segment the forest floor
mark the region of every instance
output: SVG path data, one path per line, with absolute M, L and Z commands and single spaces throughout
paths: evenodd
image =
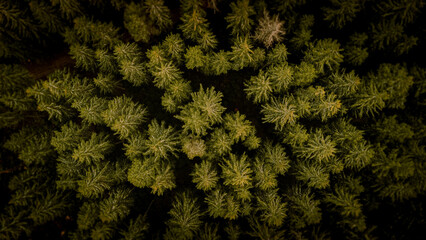
M 52 55 L 45 59 L 34 62 L 30 60 L 27 61 L 24 65 L 25 68 L 30 72 L 31 76 L 35 79 L 40 79 L 45 77 L 51 73 L 58 69 L 61 69 L 65 67 L 72 67 L 75 65 L 75 61 L 68 55 L 68 49 L 64 49 L 64 50 Z

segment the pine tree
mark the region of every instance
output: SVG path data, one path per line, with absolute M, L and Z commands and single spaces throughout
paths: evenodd
M 359 94 L 355 96 L 354 102 L 351 106 L 357 117 L 362 117 L 366 115 L 369 116 L 373 116 L 383 109 L 385 106 L 385 101 L 384 101 L 387 97 L 387 92 L 379 92 L 376 86 L 372 83 L 368 84 L 364 84 L 361 88 Z
M 262 119 L 264 123 L 271 123 L 275 124 L 275 130 L 281 130 L 288 124 L 292 125 L 296 123 L 297 118 L 295 106 L 291 104 L 289 104 L 288 100 L 284 99 L 280 100 L 273 97 L 270 102 L 263 105 L 261 112 L 264 116 Z
M 71 19 L 76 16 L 82 14 L 82 7 L 78 1 L 74 0 L 69 0 L 71 1 L 65 0 L 50 0 L 53 6 L 55 6 L 59 5 L 60 13 L 61 11 L 62 16 L 68 19 Z
M 343 60 L 343 55 L 339 52 L 341 52 L 340 45 L 336 40 L 331 39 L 322 39 L 315 42 L 315 45 L 310 43 L 305 55 L 304 61 L 315 63 L 314 64 L 316 68 L 319 73 L 324 73 L 325 69 L 325 65 L 330 70 L 334 70 L 339 67 L 340 64 Z
M 230 135 L 226 132 L 224 128 L 215 128 L 211 134 L 210 133 L 210 138 L 207 144 L 208 145 L 208 149 L 211 149 L 216 154 L 220 156 L 222 156 L 225 154 L 230 152 L 232 148 L 233 140 Z
M 252 98 L 254 103 L 262 103 L 268 101 L 273 91 L 272 81 L 270 79 L 269 75 L 261 70 L 260 71 L 258 75 L 259 76 L 252 76 L 249 81 L 245 82 L 245 90 L 247 97 L 247 98 L 251 99 Z
M 145 107 L 137 103 L 133 102 L 131 98 L 124 96 L 114 98 L 108 102 L 108 109 L 101 113 L 102 116 L 107 126 L 108 126 L 118 134 L 119 134 L 120 138 L 126 138 L 136 133 L 140 124 L 144 122 L 146 117 L 147 111 Z
M 107 163 L 99 164 L 95 166 L 91 166 L 90 168 L 86 169 L 85 174 L 81 178 L 81 179 L 77 181 L 78 187 L 77 191 L 84 197 L 89 198 L 96 198 L 103 195 L 105 191 L 110 189 L 114 183 L 114 179 L 110 177 L 113 170 L 111 164 Z
M 259 21 L 259 25 L 256 30 L 254 36 L 255 39 L 260 42 L 264 44 L 266 48 L 270 48 L 274 43 L 278 43 L 282 41 L 285 32 L 283 28 L 284 23 L 279 20 L 278 15 L 275 15 L 271 18 L 269 15 L 268 11 L 264 10 L 263 15 L 263 16 Z
M 202 47 L 198 45 L 196 46 L 189 47 L 184 55 L 185 59 L 186 68 L 189 69 L 200 69 L 204 67 L 207 62 L 207 56 L 203 54 Z
M 305 86 L 311 84 L 317 77 L 319 72 L 317 70 L 313 65 L 307 62 L 303 61 L 300 64 L 295 66 L 294 69 L 293 74 L 294 84 L 291 85 L 300 86 Z
M 233 70 L 240 70 L 244 68 L 245 67 L 247 67 L 254 62 L 254 53 L 253 46 L 251 42 L 248 37 L 238 37 L 234 42 L 232 48 L 231 46 L 232 50 L 230 53 L 230 60 L 233 64 Z
M 225 19 L 228 23 L 227 28 L 231 28 L 231 34 L 238 37 L 246 35 L 250 33 L 251 28 L 253 24 L 253 20 L 250 17 L 256 13 L 253 7 L 249 5 L 249 0 L 238 0 L 240 1 L 230 3 L 231 11 Z
M 84 122 L 91 124 L 95 124 L 99 125 L 104 123 L 101 113 L 107 109 L 107 105 L 108 101 L 105 99 L 97 97 L 93 97 L 89 98 L 84 98 L 73 102 L 72 107 L 78 110 L 79 112 L 79 117 L 83 119 L 83 123 Z
M 216 189 L 211 191 L 207 193 L 205 200 L 207 204 L 207 211 L 209 215 L 210 216 L 215 218 L 220 217 L 225 217 L 227 210 L 227 193 L 222 190 L 219 188 Z
M 312 159 L 318 162 L 318 163 L 327 162 L 334 157 L 337 151 L 336 144 L 329 135 L 324 136 L 323 132 L 318 128 L 314 133 L 312 133 L 306 144 L 297 150 L 298 156 L 308 159 Z
M 371 28 L 373 45 L 374 47 L 375 48 L 379 50 L 383 50 L 387 47 L 394 44 L 402 37 L 404 29 L 402 25 L 395 21 L 383 20 L 377 24 L 373 24 Z
M 182 60 L 182 56 L 184 52 L 185 46 L 185 44 L 183 40 L 179 34 L 174 34 L 172 33 L 167 36 L 162 43 L 162 47 L 170 58 L 180 64 Z
M 209 65 L 211 66 L 213 74 L 216 75 L 220 75 L 225 74 L 230 70 L 232 69 L 232 65 L 230 61 L 229 60 L 229 53 L 222 50 L 221 50 L 217 52 L 214 52 L 212 56 L 210 56 L 210 60 Z
M 115 222 L 120 220 L 127 216 L 130 212 L 130 208 L 133 204 L 133 199 L 131 195 L 132 190 L 128 188 L 119 188 L 112 191 L 108 197 L 103 199 L 99 204 L 99 217 L 102 222 Z
M 32 1 L 29 3 L 29 7 L 35 19 L 39 22 L 42 27 L 53 33 L 59 33 L 63 31 L 64 25 L 63 21 L 62 20 L 56 12 L 56 9 L 52 6 L 45 3 L 45 2 Z
M 255 174 L 254 178 L 255 186 L 262 190 L 269 190 L 273 189 L 277 187 L 278 183 L 277 178 L 276 180 L 277 175 L 271 164 L 267 164 L 266 161 L 260 160 L 257 156 L 253 165 L 254 172 Z
M 283 175 L 289 170 L 290 166 L 290 161 L 285 151 L 284 147 L 280 144 L 273 144 L 272 141 L 268 140 L 264 142 L 263 147 L 260 151 L 260 155 L 259 156 L 263 158 L 265 162 L 271 164 L 272 168 L 274 169 L 274 173 L 278 174 Z
M 229 131 L 229 134 L 233 142 L 245 141 L 250 135 L 254 133 L 255 129 L 251 122 L 247 120 L 245 115 L 238 112 L 234 113 L 229 113 L 225 115 L 223 125 L 226 130 Z
M 94 71 L 97 67 L 96 61 L 95 54 L 94 50 L 93 50 L 88 47 L 84 45 L 75 44 L 70 46 L 70 54 L 72 57 L 76 62 L 76 67 L 80 67 L 84 70 L 89 71 Z
M 117 79 L 114 75 L 110 74 L 105 74 L 99 73 L 97 77 L 93 79 L 94 84 L 99 88 L 100 92 L 105 94 L 109 93 L 113 93 L 119 90 L 122 90 L 123 88 L 121 85 L 121 81 Z
M 358 66 L 362 64 L 366 59 L 369 55 L 367 47 L 365 45 L 366 40 L 367 42 L 368 36 L 368 35 L 364 33 L 356 33 L 352 35 L 351 35 L 349 41 L 344 49 L 345 61 L 346 61 L 355 66 Z
M 73 159 L 83 162 L 87 164 L 96 163 L 100 161 L 105 159 L 105 155 L 109 153 L 113 147 L 112 143 L 108 139 L 108 135 L 102 133 L 98 134 L 96 133 L 92 133 L 91 137 L 88 141 L 82 140 L 74 151 L 72 155 Z
M 297 185 L 291 188 L 289 193 L 286 195 L 289 200 L 289 220 L 293 226 L 297 229 L 303 228 L 309 225 L 317 224 L 321 221 L 322 215 L 320 207 L 320 201 L 315 199 L 309 188 L 304 189 L 303 190 L 301 186 Z
M 361 79 L 356 75 L 354 71 L 352 71 L 348 73 L 333 73 L 331 76 L 331 81 L 329 87 L 337 96 L 342 97 L 347 97 L 353 94 L 357 91 L 360 86 L 361 82 Z
M 258 204 L 257 210 L 261 212 L 261 218 L 263 222 L 264 222 L 269 226 L 274 227 L 278 227 L 282 225 L 285 217 L 286 217 L 286 208 L 287 204 L 282 202 L 281 198 L 276 191 L 269 191 L 264 193 L 257 197 L 257 206 Z
M 148 129 L 147 133 L 148 137 L 144 141 L 142 145 L 144 155 L 152 155 L 157 158 L 161 158 L 168 159 L 169 154 L 176 155 L 177 147 L 179 142 L 177 133 L 172 126 L 167 126 L 163 120 L 160 124 L 155 119 L 148 125 Z
M 222 163 L 220 164 L 222 171 L 222 177 L 224 180 L 224 185 L 227 186 L 229 185 L 234 188 L 249 186 L 251 185 L 252 175 L 251 177 L 252 171 L 250 165 L 245 154 L 238 156 L 230 153 L 228 158 L 224 158 Z
M 137 58 L 135 58 L 131 60 L 124 60 L 120 62 L 120 72 L 123 76 L 123 79 L 128 81 L 134 85 L 135 86 L 140 86 L 146 83 L 147 83 L 148 79 L 147 80 L 146 66 L 145 64 L 140 62 Z
M 278 44 L 273 48 L 271 50 L 267 55 L 267 61 L 269 65 L 273 65 L 275 64 L 279 65 L 285 63 L 286 63 L 288 56 L 289 55 L 287 47 L 283 43 L 279 43 L 281 44 Z
M 124 240 L 134 240 L 144 238 L 149 228 L 149 224 L 145 221 L 147 221 L 145 216 L 139 215 L 134 219 L 131 219 L 127 229 L 126 231 L 124 230 L 119 233 L 123 236 Z
M 293 67 L 292 67 L 285 63 L 281 63 L 276 65 L 269 68 L 268 69 L 266 73 L 269 76 L 272 83 L 273 89 L 274 92 L 283 93 L 293 84 L 293 80 L 294 80 L 293 76 L 294 72 Z
M 217 171 L 214 168 L 211 161 L 205 160 L 204 160 L 199 164 L 195 164 L 195 166 L 193 172 L 191 173 L 192 177 L 192 182 L 196 184 L 196 188 L 204 191 L 208 191 L 216 187 L 217 183 L 219 179 Z
M 196 232 L 200 228 L 202 223 L 200 219 L 202 215 L 197 202 L 196 198 L 192 197 L 187 193 L 182 193 L 177 195 L 172 205 L 172 209 L 168 212 L 171 217 L 167 222 L 168 230 L 179 239 L 192 239 Z
M 352 22 L 355 17 L 362 7 L 362 3 L 357 0 L 331 0 L 332 7 L 327 7 L 323 8 L 324 16 L 324 20 L 330 21 L 330 26 L 340 29 L 344 27 L 348 22 Z
M 152 70 L 152 74 L 154 77 L 154 82 L 155 86 L 161 89 L 166 89 L 175 82 L 182 80 L 182 72 L 171 62 L 169 62 L 165 64 L 161 63 L 160 66 L 155 67 L 153 72 Z
M 170 17 L 170 10 L 164 5 L 164 1 L 162 0 L 148 0 L 144 2 L 144 11 L 149 14 L 148 15 L 149 17 L 161 31 L 170 28 L 172 24 L 172 21 Z
M 54 131 L 54 135 L 51 140 L 51 144 L 57 152 L 62 153 L 66 151 L 71 151 L 75 149 L 81 141 L 88 138 L 89 136 L 88 134 L 89 130 L 88 126 L 83 124 L 81 125 L 76 123 L 72 121 L 70 121 L 61 126 L 61 131 Z
M 306 183 L 307 183 L 307 186 L 318 189 L 323 189 L 329 187 L 330 183 L 329 174 L 324 167 L 316 163 L 312 163 L 304 162 L 306 163 L 301 163 L 300 162 L 298 166 L 296 166 L 297 170 L 296 177 L 297 179 Z
M 308 44 L 312 37 L 312 32 L 311 28 L 314 24 L 315 18 L 313 15 L 302 15 L 300 18 L 300 22 L 298 28 L 294 31 L 294 35 L 290 40 L 290 42 L 294 48 L 299 50 L 308 45 Z
M 205 141 L 199 137 L 193 135 L 189 135 L 182 139 L 182 150 L 187 156 L 191 160 L 196 157 L 203 157 L 206 153 L 206 148 Z

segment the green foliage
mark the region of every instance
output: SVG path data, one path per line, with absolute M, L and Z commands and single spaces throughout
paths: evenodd
M 0 176 L 3 188 L 0 239 L 68 238 L 73 239 L 242 239 L 248 238 L 265 239 L 410 239 L 423 225 L 422 205 L 426 191 L 426 149 L 424 145 L 426 132 L 422 108 L 425 104 L 426 72 L 419 61 L 423 47 L 424 0 L 384 0 L 379 2 L 355 0 L 306 1 L 192 0 L 173 1 L 155 0 L 138 1 L 116 0 L 33 0 L 19 1 L 5 0 L 0 3 Z M 390 212 L 397 217 L 384 219 Z
M 190 132 L 197 135 L 205 135 L 207 130 L 214 124 L 222 122 L 222 113 L 226 110 L 221 104 L 223 94 L 214 90 L 214 87 L 207 88 L 205 91 L 201 84 L 199 91 L 191 94 L 192 102 L 189 103 L 182 107 L 182 109 L 179 115 L 175 116 L 178 119 L 184 122 L 183 128 L 184 132 Z
M 229 134 L 231 138 L 234 142 L 244 141 L 255 132 L 254 126 L 252 124 L 249 120 L 246 120 L 246 116 L 243 114 L 241 114 L 238 112 L 234 113 L 229 113 L 225 115 L 223 124 L 225 129 L 229 131 Z
M 142 215 L 138 215 L 135 219 L 131 219 L 127 229 L 127 231 L 124 231 L 120 232 L 124 239 L 127 240 L 134 240 L 139 239 L 144 237 L 149 228 L 149 224 L 146 222 L 146 218 Z
M 268 75 L 261 70 L 260 71 L 258 75 L 259 76 L 252 76 L 249 82 L 248 80 L 245 84 L 245 89 L 244 89 L 248 98 L 253 98 L 253 102 L 256 103 L 262 103 L 268 101 L 272 93 L 273 89 L 272 83 Z
M 167 222 L 168 230 L 178 239 L 192 239 L 197 231 L 201 226 L 202 222 L 200 218 L 202 214 L 199 208 L 196 198 L 192 197 L 187 193 L 178 194 L 173 202 L 172 209 L 168 212 L 171 217 Z
M 240 70 L 246 67 L 247 67 L 255 61 L 255 56 L 252 43 L 248 37 L 238 37 L 234 42 L 232 48 L 231 46 L 232 50 L 230 53 L 230 60 L 233 64 L 233 70 Z
M 310 187 L 318 189 L 323 189 L 329 187 L 330 183 L 329 176 L 329 174 L 324 167 L 316 163 L 312 163 L 304 162 L 305 163 L 301 163 L 297 166 L 297 170 L 296 177 L 297 179 L 306 183 Z
M 136 133 L 140 124 L 142 124 L 145 120 L 147 112 L 144 106 L 137 103 L 133 102 L 131 98 L 125 96 L 121 96 L 109 101 L 107 110 L 101 113 L 105 123 L 122 138 L 126 138 Z
M 91 137 L 88 141 L 82 140 L 79 145 L 74 150 L 72 155 L 73 159 L 83 162 L 87 164 L 96 163 L 100 161 L 105 159 L 105 155 L 110 151 L 113 146 L 108 140 L 108 135 L 102 133 L 98 134 L 96 133 L 92 133 Z
M 330 21 L 330 26 L 340 29 L 344 27 L 348 22 L 352 22 L 355 17 L 362 7 L 362 2 L 358 0 L 331 0 L 332 7 L 327 7 L 323 9 L 324 13 L 324 20 Z
M 257 197 L 258 206 L 257 210 L 261 212 L 261 218 L 263 222 L 272 227 L 277 227 L 282 225 L 283 221 L 286 216 L 286 208 L 287 204 L 282 202 L 281 198 L 276 191 L 268 191 Z
M 164 5 L 164 1 L 160 0 L 150 0 L 143 3 L 136 3 L 132 2 L 126 5 L 124 12 L 124 25 L 129 32 L 132 36 L 134 40 L 138 42 L 140 41 L 145 43 L 149 42 L 151 38 L 158 35 L 163 31 L 171 27 L 172 23 L 170 16 L 170 10 Z
M 311 134 L 310 133 L 310 137 L 303 147 L 297 150 L 299 156 L 308 159 L 312 159 L 318 162 L 318 163 L 327 162 L 334 157 L 337 150 L 336 148 L 336 144 L 329 135 L 325 136 L 319 128 L 318 130 Z
M 230 13 L 224 18 L 228 23 L 227 28 L 231 28 L 232 35 L 237 36 L 243 36 L 249 34 L 252 26 L 253 25 L 253 21 L 250 17 L 255 14 L 254 8 L 250 5 L 249 0 L 239 0 L 230 4 L 231 9 L 231 13 Z
M 203 67 L 206 63 L 207 62 L 207 58 L 204 54 L 202 50 L 201 46 L 197 45 L 198 46 L 193 46 L 188 48 L 184 56 L 185 57 L 186 67 L 186 68 L 191 69 L 199 69 Z
M 324 73 L 326 66 L 330 70 L 334 70 L 339 67 L 340 64 L 343 60 L 343 55 L 339 52 L 343 51 L 340 48 L 340 44 L 335 40 L 327 38 L 328 39 L 322 39 L 315 42 L 315 45 L 310 43 L 308 48 L 305 54 L 304 60 L 308 62 L 312 62 L 316 68 L 319 73 Z
M 321 221 L 322 215 L 321 210 L 319 206 L 320 202 L 319 200 L 314 199 L 314 196 L 309 189 L 304 189 L 300 186 L 294 186 L 290 191 L 287 196 L 289 200 L 289 220 L 293 226 L 297 229 L 303 228 L 310 225 L 317 224 Z
M 248 162 L 247 157 L 245 154 L 238 156 L 234 154 L 230 153 L 228 158 L 223 158 L 223 163 L 220 164 L 222 171 L 222 176 L 224 179 L 224 185 L 227 186 L 229 185 L 235 188 L 250 186 L 251 184 L 252 176 L 251 178 L 252 171 Z
M 130 208 L 133 203 L 133 200 L 131 196 L 131 190 L 125 188 L 121 189 L 119 188 L 111 192 L 109 197 L 100 202 L 99 209 L 99 217 L 102 222 L 110 222 L 117 221 L 127 216 L 130 212 Z
M 196 184 L 197 189 L 203 190 L 204 191 L 208 191 L 212 189 L 216 186 L 219 179 L 217 171 L 214 169 L 211 161 L 204 160 L 199 164 L 195 164 L 195 166 L 194 170 L 191 175 L 193 176 L 192 182 Z
M 65 194 L 58 192 L 53 193 L 47 192 L 42 198 L 35 202 L 35 206 L 33 207 L 29 217 L 32 221 L 33 220 L 36 225 L 41 225 L 58 217 L 64 214 L 64 211 L 69 207 L 66 201 L 67 196 Z
M 261 112 L 264 116 L 262 119 L 264 123 L 273 123 L 276 130 L 281 130 L 288 124 L 292 125 L 295 124 L 298 117 L 295 106 L 290 103 L 286 98 L 281 100 L 274 98 L 270 102 L 263 105 Z

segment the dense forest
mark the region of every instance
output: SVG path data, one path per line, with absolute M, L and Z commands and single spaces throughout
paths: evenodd
M 426 21 L 425 0 L 99 0 L 0 0 L 0 239 L 263 239 L 426 239 L 426 127 L 424 123 L 426 110 Z

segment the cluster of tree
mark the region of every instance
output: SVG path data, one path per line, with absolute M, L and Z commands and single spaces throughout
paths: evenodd
M 0 59 L 23 58 L 25 51 L 20 42 L 48 38 L 41 32 L 60 33 L 76 66 L 57 70 L 40 79 L 33 79 L 27 69 L 18 64 L 0 64 L 0 144 L 0 178 L 7 197 L 1 204 L 0 239 L 15 239 L 31 235 L 53 222 L 59 225 L 58 233 L 70 239 L 130 239 L 153 238 L 176 239 L 329 239 L 407 238 L 421 228 L 426 187 L 426 135 L 422 109 L 425 105 L 426 67 L 420 63 L 405 63 L 401 61 L 365 63 L 373 52 L 397 58 L 410 55 L 422 36 L 409 35 L 421 18 L 424 1 L 386 0 L 375 3 L 361 0 L 331 0 L 313 11 L 309 7 L 314 1 L 252 1 L 182 0 L 178 7 L 173 3 L 161 0 L 131 1 L 71 0 L 0 2 Z M 104 9 L 109 7 L 122 14 L 122 29 L 115 22 L 101 20 L 86 13 L 89 8 Z M 348 35 L 348 39 L 319 34 L 323 27 L 344 31 L 358 22 L 366 28 Z M 365 23 L 360 17 L 373 11 L 383 20 Z M 240 90 L 243 97 L 236 100 L 251 107 L 239 110 L 233 103 L 241 93 L 229 94 Z M 388 220 L 389 208 L 398 216 Z M 229 35 L 229 42 L 221 39 Z

